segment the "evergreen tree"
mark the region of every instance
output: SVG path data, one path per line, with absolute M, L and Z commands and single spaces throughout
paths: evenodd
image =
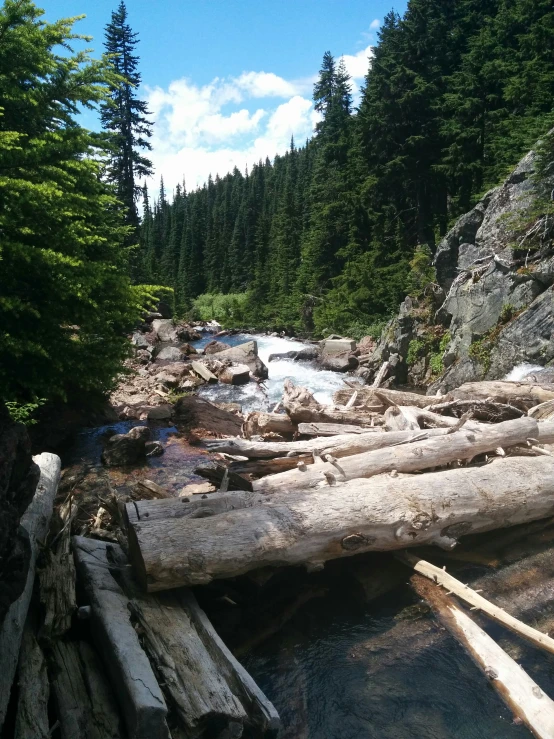
M 139 58 L 134 52 L 138 42 L 138 34 L 133 32 L 127 21 L 128 14 L 125 4 L 122 0 L 116 11 L 112 12 L 111 22 L 105 28 L 105 47 L 114 71 L 119 76 L 119 83 L 113 87 L 110 96 L 102 105 L 101 118 L 103 127 L 107 132 L 111 147 L 111 158 L 107 173 L 109 181 L 115 183 L 119 199 L 126 206 L 126 223 L 136 229 L 139 223 L 136 202 L 140 194 L 139 181 L 152 174 L 152 162 L 141 152 L 152 149 L 149 141 L 152 127 L 146 102 L 139 100 L 136 93 L 142 79 L 138 69 Z

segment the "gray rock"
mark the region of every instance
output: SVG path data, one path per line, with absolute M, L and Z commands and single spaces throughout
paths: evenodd
M 150 438 L 150 432 L 148 428 L 144 426 L 139 426 L 132 429 L 126 434 L 117 434 L 109 438 L 106 443 L 102 456 L 102 462 L 107 466 L 126 466 L 134 464 L 146 457 L 145 444 Z
M 137 349 L 146 349 L 150 345 L 144 334 L 140 333 L 141 332 L 137 332 L 132 335 L 131 342 Z
M 162 342 L 171 342 L 176 340 L 176 329 L 174 321 L 171 319 L 157 319 L 152 322 L 152 328 L 158 339 Z
M 179 379 L 174 375 L 167 372 L 159 372 L 155 377 L 156 382 L 170 388 L 178 387 L 177 386 L 179 383 Z
M 169 420 L 173 414 L 173 408 L 170 404 L 158 405 L 160 406 L 142 407 L 140 410 L 139 416 L 140 420 L 150 420 L 154 421 Z
M 182 355 L 179 349 L 176 347 L 168 346 L 170 347 L 165 347 L 156 355 L 156 359 L 160 361 L 170 361 L 174 362 L 182 359 Z
M 160 441 L 147 441 L 145 447 L 146 457 L 151 457 L 160 456 L 164 454 L 164 447 Z
M 222 352 L 222 351 L 226 351 L 230 347 L 225 343 L 214 340 L 208 343 L 204 348 L 204 355 L 210 355 Z
M 358 369 L 359 364 L 358 359 L 353 355 L 340 355 L 336 354 L 332 355 L 326 354 L 322 354 L 321 366 L 325 369 L 337 372 L 345 372 Z
M 147 350 L 141 349 L 136 352 L 135 358 L 142 364 L 147 364 L 151 361 L 151 357 L 150 353 Z
M 249 341 L 234 347 L 228 348 L 224 351 L 218 352 L 218 359 L 223 360 L 227 359 L 233 362 L 247 365 L 254 376 L 260 379 L 267 379 L 268 375 L 268 371 L 266 366 L 258 355 L 257 341 Z
M 226 384 L 239 385 L 247 383 L 250 381 L 250 370 L 248 366 L 243 364 L 227 367 L 219 374 L 219 381 Z

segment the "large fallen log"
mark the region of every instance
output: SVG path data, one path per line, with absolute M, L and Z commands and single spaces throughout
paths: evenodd
M 438 402 L 437 400 L 425 395 L 406 391 L 397 390 L 382 388 L 375 388 L 367 386 L 356 387 L 357 395 L 354 407 L 377 406 L 381 405 L 383 411 L 388 407 L 396 405 L 403 406 L 413 406 L 423 408 L 427 407 L 431 402 Z M 334 393 L 333 400 L 335 403 L 345 405 L 352 396 L 353 389 L 346 387 L 338 390 Z M 443 396 L 440 400 L 441 403 L 449 400 L 451 396 Z
M 399 444 L 445 434 L 447 429 L 431 429 L 423 432 L 418 428 L 418 432 L 404 431 L 375 434 L 371 432 L 357 435 L 345 434 L 324 438 L 316 438 L 304 441 L 290 442 L 255 442 L 239 438 L 231 439 L 212 440 L 206 439 L 202 441 L 210 451 L 243 456 L 253 459 L 269 459 L 282 456 L 294 456 L 302 454 L 311 453 L 321 456 L 325 454 L 331 454 L 337 457 L 344 457 Z
M 430 604 L 440 621 L 468 652 L 474 662 L 516 717 L 529 728 L 533 735 L 539 739 L 551 739 L 554 735 L 554 703 L 516 662 L 460 608 L 452 602 L 441 590 L 418 575 L 414 575 L 410 581 L 416 592 Z
M 49 739 L 51 735 L 48 717 L 49 685 L 46 660 L 35 636 L 34 628 L 28 618 L 23 636 L 20 653 L 18 675 L 18 699 L 14 739 Z
M 178 518 L 205 518 L 219 514 L 263 504 L 267 498 L 262 494 L 244 491 L 234 491 L 227 493 L 214 493 L 190 498 L 182 497 L 160 500 L 133 501 L 125 504 L 125 522 L 127 526 L 136 524 L 140 521 L 150 521 Z
M 58 456 L 48 453 L 44 453 L 33 458 L 40 469 L 40 479 L 32 501 L 21 520 L 21 524 L 28 533 L 31 551 L 31 555 L 25 588 L 22 594 L 10 607 L 0 630 L 0 729 L 3 725 L 10 696 L 11 685 L 16 671 L 23 630 L 32 594 L 39 543 L 43 542 L 46 537 L 53 509 L 53 504 L 60 477 L 61 462 Z
M 333 485 L 358 478 L 366 478 L 394 470 L 398 472 L 414 472 L 445 465 L 458 460 L 470 460 L 477 455 L 526 443 L 529 438 L 537 438 L 539 424 L 529 417 L 492 425 L 484 425 L 478 430 L 461 429 L 455 432 L 391 447 L 386 447 L 342 458 L 339 463 L 332 455 L 324 455 L 325 462 L 295 469 L 257 480 L 252 483 L 252 489 L 256 492 L 272 493 L 287 490 L 307 490 L 327 484 Z M 376 441 L 388 435 L 384 433 L 383 437 L 377 436 Z
M 325 423 L 300 423 L 298 426 L 298 433 L 302 436 L 334 436 L 342 434 L 365 434 L 371 432 L 383 432 L 382 426 L 366 427 L 347 424 Z
M 129 527 L 130 559 L 144 587 L 152 591 L 210 582 L 214 578 L 233 577 L 259 567 L 304 564 L 317 567 L 326 561 L 365 551 L 386 551 L 424 544 L 434 544 L 447 548 L 454 547 L 459 536 L 513 525 L 554 515 L 554 457 L 525 458 L 507 457 L 480 467 L 457 469 L 397 478 L 383 475 L 369 480 L 356 479 L 337 488 L 329 487 L 308 493 L 302 491 L 272 498 L 264 504 L 217 515 L 209 518 L 144 521 Z
M 292 436 L 296 429 L 288 415 L 275 413 L 251 412 L 245 419 L 243 426 L 243 435 L 247 438 L 257 435 L 265 436 L 266 434 L 275 433 L 286 436 Z
M 131 624 L 127 598 L 110 572 L 114 564 L 110 559 L 111 545 L 98 541 L 81 537 L 72 538 L 77 571 L 88 596 L 91 607 L 91 629 L 96 646 L 107 667 L 122 708 L 129 735 L 138 739 L 167 739 L 168 733 L 166 722 L 167 709 L 163 695 L 157 682 L 147 657 L 140 644 L 136 632 Z
M 499 381 L 466 382 L 458 388 L 451 392 L 451 396 L 455 399 L 464 400 L 488 399 L 494 402 L 509 404 L 526 410 L 538 404 L 554 399 L 554 384 L 531 384 L 523 382 Z
M 317 402 L 310 391 L 305 388 L 295 386 L 291 380 L 287 379 L 284 384 L 283 405 L 291 420 L 295 423 L 317 423 L 322 422 L 329 423 L 350 424 L 362 426 L 371 426 L 375 421 L 376 413 L 382 410 L 381 402 L 374 408 L 354 410 L 337 410 L 328 406 L 324 406 Z
M 427 410 L 436 413 L 443 414 L 449 416 L 460 417 L 464 414 L 470 412 L 473 419 L 480 421 L 497 423 L 503 421 L 522 417 L 526 412 L 509 404 L 497 403 L 487 400 L 452 400 L 444 402 L 442 398 L 440 403 L 435 403 L 427 406 Z M 529 413 L 530 417 L 536 417 Z

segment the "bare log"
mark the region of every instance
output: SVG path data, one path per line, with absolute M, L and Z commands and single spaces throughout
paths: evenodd
M 231 463 L 229 467 L 230 471 L 234 472 L 243 476 L 248 475 L 257 478 L 278 473 L 289 470 L 301 465 L 312 464 L 314 461 L 314 454 L 300 454 L 295 456 L 279 457 L 268 459 L 252 459 L 244 461 L 235 461 Z
M 288 471 L 252 482 L 252 489 L 256 492 L 263 491 L 269 493 L 293 489 L 303 490 L 315 488 L 327 483 L 331 485 L 359 478 L 366 478 L 394 470 L 398 472 L 414 472 L 445 465 L 454 461 L 471 459 L 477 455 L 496 450 L 498 447 L 507 448 L 526 442 L 530 438 L 537 438 L 538 425 L 533 419 L 523 418 L 494 425 L 485 425 L 477 430 L 460 430 L 455 432 L 391 447 L 386 447 L 342 458 L 338 461 L 330 455 L 324 455 L 325 463 Z
M 263 494 L 241 491 L 234 491 L 226 493 L 213 493 L 208 495 L 191 498 L 182 497 L 165 500 L 137 501 L 130 502 L 125 505 L 125 517 L 127 526 L 143 521 L 150 521 L 185 517 L 198 518 L 205 518 L 227 512 L 263 504 L 267 498 Z
M 375 388 L 379 388 L 383 382 L 391 366 L 389 362 L 385 360 L 381 366 L 375 377 L 372 387 Z
M 298 426 L 298 431 L 301 436 L 334 436 L 344 434 L 364 434 L 374 432 L 382 432 L 384 429 L 380 426 L 369 427 L 365 426 L 359 426 L 346 424 L 326 423 L 300 423 Z
M 118 546 L 82 537 L 73 537 L 73 546 L 77 570 L 86 590 L 91 606 L 91 628 L 96 645 L 108 668 L 111 679 L 121 703 L 129 735 L 138 739 L 167 739 L 168 733 L 165 721 L 167 710 L 165 702 L 147 657 L 141 647 L 136 633 L 130 621 L 127 598 L 110 572 L 110 567 L 115 567 L 110 553 L 117 550 Z
M 508 404 L 494 402 L 486 400 L 451 400 L 451 401 L 432 404 L 425 409 L 431 412 L 459 417 L 468 412 L 471 412 L 472 417 L 476 420 L 487 422 L 499 422 L 519 418 L 525 415 L 524 411 Z M 533 416 L 530 412 L 528 415 Z
M 501 608 L 495 605 L 445 571 L 407 552 L 396 556 L 403 562 L 416 571 L 460 598 L 470 605 L 472 609 L 481 611 L 513 632 L 521 636 L 535 646 L 554 654 L 554 639 L 515 618 Z
M 46 661 L 43 653 L 35 638 L 34 627 L 27 621 L 23 636 L 19 658 L 18 681 L 19 691 L 14 739 L 49 739 L 51 735 L 49 728 L 48 711 L 48 702 L 50 693 Z
M 146 479 L 142 480 L 138 480 L 136 484 L 137 491 L 144 499 L 160 499 L 172 497 L 172 494 L 167 490 L 153 481 Z
M 28 533 L 31 551 L 27 580 L 23 593 L 10 607 L 0 630 L 0 729 L 4 722 L 12 684 L 16 670 L 24 626 L 31 598 L 35 576 L 35 570 L 39 544 L 45 541 L 52 513 L 54 500 L 60 477 L 61 462 L 58 456 L 48 453 L 44 453 L 33 458 L 40 469 L 40 479 L 33 499 L 21 520 L 21 524 Z
M 104 676 L 102 667 L 96 655 L 90 646 L 84 642 L 70 642 L 58 641 L 53 645 L 52 656 L 54 666 L 52 682 L 57 704 L 62 739 L 123 739 L 124 735 L 120 727 L 119 712 L 114 700 L 113 690 L 108 684 Z M 132 737 L 147 739 L 147 734 L 131 734 Z
M 352 424 L 360 426 L 372 426 L 376 414 L 366 409 L 354 410 L 339 410 L 324 406 L 317 402 L 310 391 L 305 388 L 294 385 L 291 380 L 287 379 L 284 384 L 283 405 L 289 416 L 294 423 L 316 423 L 323 422 L 327 423 Z M 377 408 L 381 409 L 381 405 Z
M 554 384 L 533 384 L 522 382 L 498 381 L 467 382 L 450 393 L 454 399 L 464 400 L 487 399 L 494 402 L 505 403 L 527 410 L 535 405 L 554 399 Z
M 550 400 L 536 405 L 529 409 L 528 414 L 529 416 L 534 418 L 537 420 L 546 420 L 552 418 L 554 415 L 554 400 Z
M 229 736 L 241 736 L 243 727 L 253 725 L 261 735 L 279 730 L 279 718 L 277 712 L 248 674 L 227 649 L 190 591 L 182 591 L 132 599 L 130 608 L 144 635 L 145 647 L 159 671 L 179 718 L 190 737 L 217 736 L 227 731 Z
M 275 433 L 285 436 L 292 436 L 296 429 L 288 415 L 284 414 L 273 413 L 251 412 L 245 419 L 243 426 L 243 435 L 247 438 L 257 435 L 263 435 Z
M 194 473 L 208 480 L 212 483 L 219 489 L 219 488 L 225 478 L 228 490 L 233 490 L 252 491 L 252 483 L 248 480 L 235 472 L 230 471 L 228 468 L 222 465 L 217 465 L 213 466 L 202 466 L 195 468 Z
M 206 365 L 200 362 L 196 361 L 191 361 L 191 368 L 193 372 L 209 383 L 217 383 L 218 379 L 216 375 L 211 372 Z
M 441 589 L 425 581 L 424 577 L 413 575 L 411 582 L 418 595 L 430 603 L 439 620 L 462 645 L 514 715 L 522 721 L 538 739 L 550 739 L 554 734 L 554 703 L 516 662 L 458 606 L 451 602 Z
M 510 526 L 554 515 L 554 459 L 549 457 L 525 458 L 508 458 L 497 459 L 489 465 L 402 477 L 381 476 L 368 480 L 357 479 L 341 486 L 340 490 L 330 487 L 312 492 L 295 492 L 272 498 L 264 504 L 203 519 L 182 519 L 142 522 L 129 528 L 130 559 L 145 588 L 154 591 L 210 582 L 214 578 L 233 577 L 259 567 L 306 564 L 319 567 L 325 561 L 367 551 L 388 551 L 427 543 L 452 549 L 459 536 Z

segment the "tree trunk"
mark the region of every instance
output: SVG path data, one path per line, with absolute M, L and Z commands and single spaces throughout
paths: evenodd
M 233 577 L 259 567 L 306 564 L 317 567 L 327 560 L 365 551 L 386 551 L 430 543 L 451 549 L 459 536 L 518 524 L 554 515 L 554 457 L 520 458 L 499 458 L 489 465 L 395 478 L 383 475 L 369 480 L 354 479 L 337 489 L 330 487 L 309 493 L 302 491 L 272 498 L 265 504 L 221 514 L 209 518 L 142 521 L 129 527 L 130 559 L 144 587 L 154 591 L 209 582 L 215 578 Z
M 300 423 L 298 426 L 298 431 L 301 436 L 335 436 L 345 434 L 364 434 L 377 432 L 381 432 L 384 430 L 382 426 L 366 427 L 346 424 L 326 423 Z
M 243 435 L 247 438 L 257 435 L 263 436 L 267 434 L 276 433 L 285 436 L 292 436 L 296 429 L 288 415 L 284 414 L 273 413 L 251 412 L 246 418 L 243 425 Z
M 547 384 L 541 385 L 522 382 L 498 381 L 483 381 L 481 382 L 469 382 L 462 385 L 451 393 L 454 399 L 465 400 L 488 399 L 494 402 L 510 404 L 527 410 L 535 405 L 554 399 L 554 384 Z
M 28 620 L 23 636 L 19 659 L 18 681 L 19 691 L 14 739 L 48 739 L 51 735 L 49 728 L 48 713 L 49 687 L 47 668 L 45 657 L 36 640 L 33 627 Z
M 554 735 L 554 703 L 513 659 L 460 608 L 456 605 L 437 587 L 425 581 L 423 577 L 414 574 L 411 581 L 416 593 L 431 604 L 436 615 L 449 632 L 459 641 L 514 715 L 522 721 L 538 739 L 551 739 Z
M 21 520 L 21 524 L 28 534 L 31 548 L 31 556 L 26 584 L 23 593 L 10 607 L 0 630 L 0 729 L 4 722 L 12 684 L 17 665 L 23 630 L 32 594 L 38 550 L 38 543 L 45 540 L 48 530 L 53 508 L 53 504 L 60 477 L 61 461 L 55 454 L 44 453 L 33 458 L 40 469 L 40 479 L 32 501 Z
M 325 455 L 326 462 L 292 470 L 252 482 L 253 491 L 272 493 L 278 491 L 311 489 L 326 484 L 332 485 L 354 479 L 371 477 L 386 472 L 414 472 L 445 465 L 458 460 L 469 460 L 480 454 L 525 443 L 530 438 L 537 438 L 539 424 L 529 417 L 494 425 L 485 425 L 479 430 L 461 430 L 454 433 L 441 435 L 428 439 L 366 452 L 342 458 L 340 463 L 330 455 Z M 386 434 L 375 439 L 385 438 Z
M 284 382 L 283 404 L 289 416 L 294 423 L 313 423 L 323 422 L 327 423 L 350 424 L 361 426 L 371 426 L 375 421 L 375 413 L 364 409 L 358 411 L 348 410 L 336 410 L 328 406 L 323 406 L 316 401 L 311 392 L 305 388 L 296 386 L 288 379 Z M 378 405 L 378 410 L 382 409 L 382 404 Z

